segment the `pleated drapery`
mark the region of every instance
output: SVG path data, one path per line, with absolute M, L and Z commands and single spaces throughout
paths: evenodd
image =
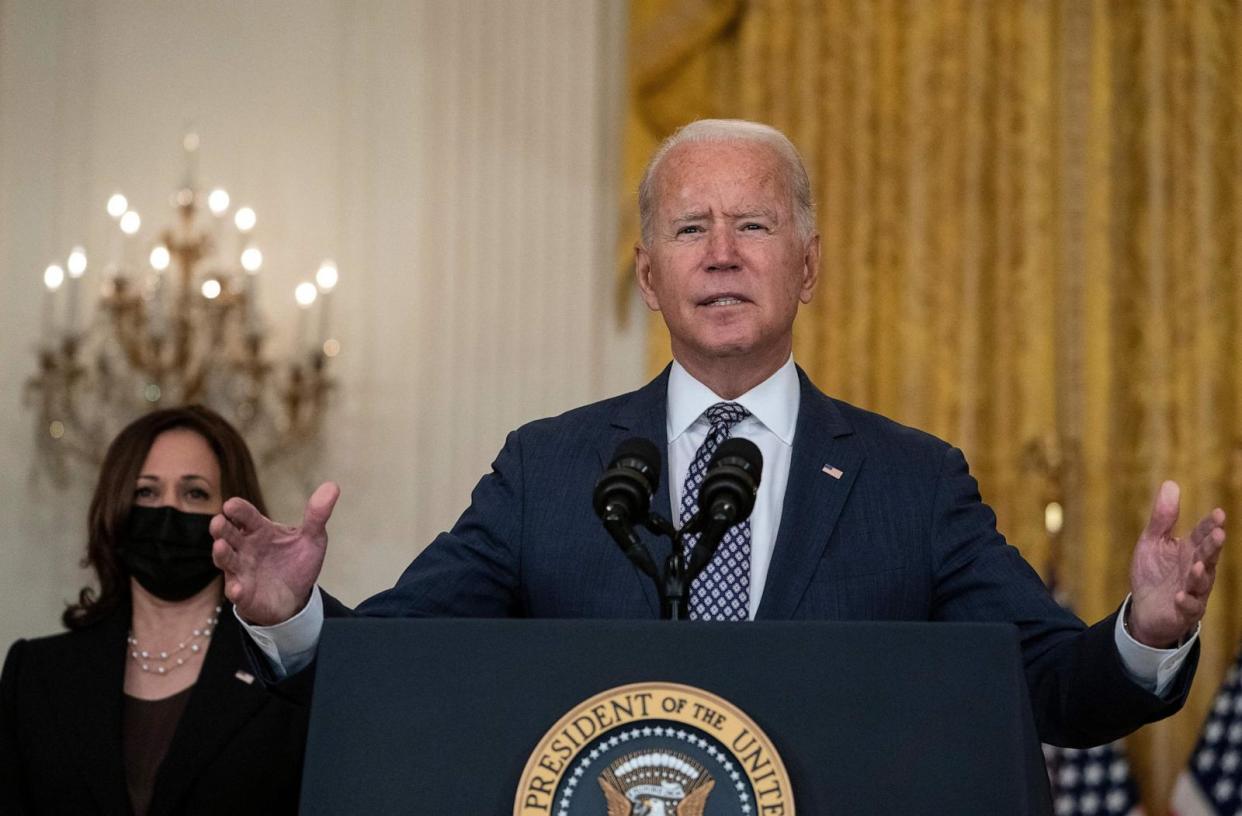
M 1183 529 L 1214 505 L 1226 508 L 1233 529 L 1204 626 L 1199 678 L 1185 711 L 1129 740 L 1148 813 L 1160 814 L 1242 632 L 1242 337 L 1242 4 L 1234 0 L 1145 0 L 1138 2 L 979 0 L 634 0 L 631 13 L 624 216 L 619 285 L 629 290 L 636 225 L 634 191 L 644 162 L 661 139 L 695 117 L 738 117 L 766 121 L 787 133 L 803 152 L 816 191 L 823 258 L 819 292 L 796 324 L 795 357 L 824 391 L 939 435 L 964 449 L 1005 534 L 1047 578 L 1055 567 L 1058 582 L 1083 618 L 1093 621 L 1113 611 L 1127 592 L 1130 554 L 1162 478 L 1182 485 Z M 650 358 L 653 371 L 669 360 L 666 331 L 653 315 Z

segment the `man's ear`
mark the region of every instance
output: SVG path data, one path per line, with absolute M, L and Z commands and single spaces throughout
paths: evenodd
M 640 242 L 635 244 L 635 271 L 637 283 L 642 297 L 649 309 L 653 311 L 660 311 L 658 299 L 651 279 L 652 275 L 651 258 L 649 253 Z
M 808 304 L 812 299 L 819 275 L 820 251 L 820 235 L 816 231 L 807 241 L 805 250 L 799 299 L 804 304 Z

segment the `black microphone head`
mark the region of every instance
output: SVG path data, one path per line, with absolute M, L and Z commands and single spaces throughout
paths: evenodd
M 661 468 L 661 455 L 656 445 L 647 439 L 639 437 L 633 437 L 622 441 L 617 447 L 610 463 L 609 469 L 623 465 L 642 472 L 651 483 L 652 493 L 658 488 Z
M 753 477 L 756 488 L 760 482 L 763 464 L 762 454 L 758 446 L 749 440 L 741 437 L 730 437 L 723 441 L 713 456 L 709 464 L 708 472 L 719 465 L 727 464 L 738 467 Z
M 619 444 L 608 468 L 597 482 L 594 490 L 593 503 L 596 514 L 602 519 L 619 518 L 631 523 L 644 521 L 649 511 L 651 499 L 659 483 L 661 461 L 658 449 L 651 441 L 641 438 L 630 438 Z
M 718 517 L 732 525 L 745 520 L 752 512 L 762 472 L 762 453 L 754 443 L 744 438 L 734 437 L 723 441 L 708 464 L 700 494 L 700 506 L 709 516 Z

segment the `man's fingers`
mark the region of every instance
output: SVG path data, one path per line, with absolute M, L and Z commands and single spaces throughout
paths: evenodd
M 1188 593 L 1199 598 L 1205 598 L 1209 594 L 1214 583 L 1215 572 L 1214 568 L 1202 561 L 1196 561 L 1190 570 L 1185 583 L 1185 588 Z
M 244 532 L 222 515 L 216 515 L 209 524 L 209 530 L 214 540 L 221 540 L 230 546 L 235 546 L 241 543 L 244 537 Z
M 213 544 L 212 553 L 214 564 L 225 573 L 224 593 L 227 599 L 233 604 L 237 605 L 244 595 L 244 584 L 239 575 L 242 557 L 224 540 L 215 540 Z
M 1202 618 L 1206 608 L 1206 599 L 1193 596 L 1185 592 L 1179 592 L 1176 595 L 1174 601 L 1175 606 L 1178 612 L 1193 622 L 1196 622 Z
M 1216 527 L 1209 532 L 1196 546 L 1195 555 L 1196 559 L 1213 568 L 1218 563 L 1226 536 L 1224 528 Z
M 227 519 L 221 514 L 214 515 L 209 523 L 209 532 L 214 539 L 220 539 L 224 537 L 224 533 L 225 527 L 228 523 Z
M 224 590 L 226 598 L 235 605 L 238 605 L 243 595 L 243 585 L 241 581 L 236 579 L 226 580 Z
M 1203 539 L 1215 530 L 1222 528 L 1224 520 L 1224 513 L 1218 507 L 1200 520 L 1191 533 L 1191 540 L 1198 547 Z
M 308 532 L 320 532 L 325 528 L 340 494 L 339 486 L 334 482 L 325 482 L 319 486 L 309 499 L 304 513 L 303 524 L 303 529 Z
M 1180 488 L 1176 482 L 1170 481 L 1164 481 L 1158 489 L 1153 504 L 1151 515 L 1143 534 L 1145 537 L 1160 538 L 1171 534 L 1178 518 L 1180 497 Z
M 222 514 L 224 518 L 240 531 L 245 532 L 256 530 L 268 521 L 251 503 L 238 497 L 233 497 L 224 502 L 222 509 Z
M 222 571 L 229 574 L 236 573 L 238 569 L 240 558 L 236 551 L 231 547 L 227 540 L 218 538 L 213 542 L 212 553 L 213 563 Z

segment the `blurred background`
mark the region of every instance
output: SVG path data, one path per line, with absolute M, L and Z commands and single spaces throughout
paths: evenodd
M 453 521 L 512 427 L 640 384 L 668 361 L 666 334 L 638 305 L 630 278 L 637 177 L 652 148 L 679 125 L 707 115 L 761 119 L 786 131 L 804 153 L 816 191 L 825 260 L 819 293 L 798 321 L 795 357 L 826 392 L 945 437 L 964 449 L 1004 532 L 1086 620 L 1108 615 L 1125 595 L 1130 551 L 1162 478 L 1180 481 L 1186 524 L 1213 506 L 1242 512 L 1242 4 L 1220 0 L 985 2 L 981 0 L 592 0 L 320 0 L 243 2 L 0 0 L 0 529 L 0 642 L 57 631 L 60 611 L 84 580 L 78 566 L 94 469 L 65 452 L 90 441 L 65 415 L 64 393 L 103 412 L 98 361 L 118 299 L 118 274 L 148 303 L 159 303 L 164 271 L 149 253 L 179 216 L 173 195 L 186 184 L 230 194 L 218 215 L 199 205 L 222 260 L 198 263 L 192 296 L 246 304 L 241 320 L 271 366 L 250 444 L 274 452 L 261 476 L 277 516 L 295 520 L 307 492 L 327 477 L 343 485 L 323 582 L 349 603 L 389 584 L 427 541 Z M 1126 745 L 1148 812 L 1161 814 L 1238 645 L 1242 564 L 1230 541 L 1204 627 L 1197 685 L 1185 712 L 1142 731 Z M 127 236 L 105 205 L 119 191 L 142 222 Z M 262 249 L 257 269 L 237 266 L 246 247 Z M 241 207 L 254 208 L 255 224 L 244 230 L 233 220 Z M 317 299 L 300 309 L 293 293 L 302 282 Z M 338 275 L 314 284 L 326 258 Z M 137 406 L 155 398 L 137 378 Z

